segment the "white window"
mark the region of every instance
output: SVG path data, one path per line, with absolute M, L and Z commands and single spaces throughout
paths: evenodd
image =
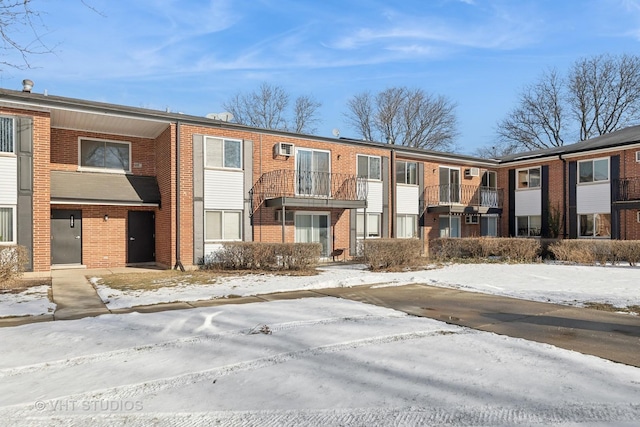
M 242 211 L 205 211 L 205 241 L 236 241 L 241 240 L 242 232 Z
M 498 216 L 482 216 L 480 224 L 481 226 L 481 236 L 485 236 L 496 237 L 498 236 Z
M 439 229 L 441 238 L 457 238 L 461 237 L 461 216 L 440 216 L 439 221 Z
M 598 159 L 582 161 L 578 162 L 578 177 L 579 183 L 587 183 L 605 181 L 609 181 L 609 161 L 608 157 L 603 159 Z
M 357 155 L 357 176 L 371 180 L 381 180 L 381 158 L 377 156 Z
M 130 147 L 130 143 L 126 142 L 107 141 L 103 140 L 86 139 L 80 138 L 79 143 L 80 147 L 79 152 L 79 166 L 86 168 L 94 168 L 118 171 L 130 172 L 130 158 L 131 154 Z
M 366 226 L 367 238 L 379 238 L 381 235 L 381 230 L 380 213 L 368 213 Z M 365 232 L 365 217 L 364 213 L 357 213 L 356 230 L 356 237 L 360 239 L 364 238 Z
M 6 117 L 0 117 L 0 153 L 14 153 L 14 139 L 15 141 L 14 132 L 14 119 Z
M 517 171 L 517 189 L 539 188 L 541 185 L 541 171 L 540 167 L 534 167 L 536 168 L 521 169 Z
M 396 182 L 399 184 L 406 184 L 417 185 L 417 162 L 396 161 Z
M 579 217 L 579 237 L 611 237 L 611 214 L 581 214 Z
M 15 227 L 16 223 L 15 212 L 15 208 L 13 207 L 0 206 L 0 244 L 15 244 Z
M 242 169 L 241 155 L 242 149 L 242 141 L 226 139 L 207 137 L 205 141 L 205 167 L 218 168 Z
M 517 228 L 516 233 L 518 237 L 524 237 L 541 236 L 541 216 L 517 216 L 516 219 Z
M 410 215 L 397 215 L 397 238 L 413 238 L 418 236 L 417 229 L 417 215 Z

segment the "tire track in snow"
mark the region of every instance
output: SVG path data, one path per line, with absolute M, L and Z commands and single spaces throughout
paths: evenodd
M 138 426 L 206 426 L 213 425 L 225 427 L 250 426 L 260 425 L 266 427 L 288 425 L 327 426 L 356 426 L 389 425 L 397 426 L 440 425 L 470 426 L 557 425 L 580 423 L 623 423 L 631 425 L 640 418 L 640 404 L 608 404 L 584 402 L 580 404 L 567 404 L 559 406 L 520 406 L 512 407 L 490 406 L 422 407 L 392 408 L 358 408 L 315 410 L 271 410 L 249 411 L 224 411 L 200 413 L 157 413 L 99 414 L 83 415 L 73 414 L 61 415 L 55 414 L 45 417 L 9 418 L 4 420 L 13 425 L 47 426 L 90 425 L 97 427 L 117 425 Z
M 182 387 L 205 381 L 211 381 L 221 377 L 236 373 L 260 369 L 307 357 L 357 349 L 362 347 L 421 339 L 433 336 L 455 334 L 473 334 L 477 331 L 465 330 L 453 331 L 449 329 L 441 329 L 439 330 L 417 331 L 387 335 L 318 346 L 295 351 L 285 352 L 250 360 L 204 370 L 132 384 L 118 386 L 68 395 L 60 396 L 42 401 L 44 406 L 51 407 L 53 402 L 62 400 L 71 401 L 121 401 L 144 395 Z M 32 404 L 17 404 L 0 408 L 0 416 L 8 416 L 17 412 L 22 413 L 26 416 L 29 411 L 34 409 Z
M 70 367 L 99 362 L 110 359 L 137 356 L 145 352 L 161 351 L 185 347 L 191 345 L 217 341 L 228 336 L 246 335 L 257 329 L 255 327 L 245 328 L 212 334 L 204 334 L 144 345 L 74 357 L 9 368 L 0 369 L 0 378 L 22 375 L 50 369 Z M 353 321 L 355 322 L 408 317 L 403 313 L 384 315 L 359 315 L 287 322 L 268 325 L 269 329 L 273 332 Z

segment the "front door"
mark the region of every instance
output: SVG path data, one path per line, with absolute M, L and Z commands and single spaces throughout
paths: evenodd
M 82 242 L 81 211 L 77 210 L 51 210 L 51 262 L 53 265 L 60 264 L 82 264 Z
M 134 263 L 155 262 L 155 216 L 154 212 L 148 211 L 128 211 L 128 248 L 127 263 Z
M 320 243 L 322 246 L 322 256 L 329 256 L 331 251 L 329 243 L 329 216 L 326 214 L 295 214 L 295 241 L 301 243 Z

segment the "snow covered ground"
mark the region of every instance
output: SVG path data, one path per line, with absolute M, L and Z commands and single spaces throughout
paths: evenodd
M 492 334 L 407 315 L 390 309 L 331 298 L 315 298 L 142 314 L 137 313 L 33 324 L 0 329 L 0 423 L 13 426 L 112 425 L 307 425 L 316 426 L 339 425 L 564 425 L 635 425 L 640 417 L 640 369 L 542 344 Z
M 42 285 L 29 288 L 19 293 L 0 293 L 0 317 L 21 316 L 29 315 L 50 314 L 54 312 L 56 305 L 49 300 L 48 293 L 50 289 L 50 285 Z
M 278 425 L 445 425 L 482 426 L 542 425 L 633 426 L 640 417 L 640 369 L 542 344 L 459 327 L 432 320 L 409 316 L 393 310 L 335 298 L 315 298 L 303 300 L 279 301 L 144 314 L 134 313 L 0 328 L 0 425 L 22 426 L 106 425 Z M 324 269 L 319 276 L 293 277 L 261 275 L 227 278 L 211 287 L 188 286 L 141 293 L 120 293 L 104 288 L 99 291 L 112 307 L 124 307 L 174 300 L 189 300 L 290 290 L 369 284 L 392 286 L 408 283 L 424 283 L 537 300 L 579 305 L 587 301 L 608 302 L 619 306 L 640 305 L 640 269 L 627 267 L 587 267 L 539 264 L 530 265 L 470 264 L 407 273 L 371 273 L 360 267 L 344 265 Z
M 233 295 L 245 296 L 303 289 L 315 289 L 364 285 L 393 286 L 416 283 L 455 288 L 531 300 L 579 306 L 585 302 L 597 302 L 608 303 L 621 307 L 640 304 L 640 268 L 615 266 L 606 267 L 547 264 L 458 264 L 445 267 L 397 273 L 370 272 L 362 265 L 343 264 L 324 267 L 318 276 L 296 276 L 288 277 L 269 275 L 249 275 L 221 278 L 217 283 L 209 285 L 187 285 L 147 291 L 122 291 L 99 285 L 99 278 L 93 278 L 100 296 L 110 309 L 122 308 L 164 302 L 205 300 Z

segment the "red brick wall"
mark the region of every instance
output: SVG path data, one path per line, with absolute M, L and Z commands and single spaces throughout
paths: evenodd
M 164 131 L 155 141 L 155 153 L 157 161 L 157 179 L 161 196 L 162 205 L 158 210 L 156 217 L 156 261 L 164 266 L 171 267 L 175 264 L 175 229 L 176 210 L 175 187 L 176 180 L 175 167 L 175 125 L 171 125 L 171 127 Z

